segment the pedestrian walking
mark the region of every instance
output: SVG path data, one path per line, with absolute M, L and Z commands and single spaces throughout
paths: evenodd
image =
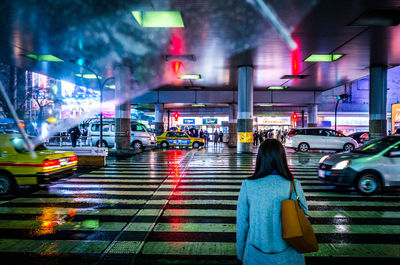
M 81 134 L 81 133 L 78 127 L 76 126 L 72 128 L 67 132 L 69 132 L 71 141 L 72 143 L 72 147 L 76 147 L 76 145 L 77 141 Z
M 276 138 L 279 142 L 281 139 L 281 131 L 279 130 L 277 130 Z
M 214 146 L 217 146 L 218 141 L 219 137 L 219 134 L 217 130 L 215 130 L 213 136 Z
M 201 129 L 199 133 L 200 138 L 204 139 L 202 138 L 204 138 L 204 133 L 202 129 Z
M 259 135 L 256 129 L 253 133 L 253 145 L 256 146 L 258 145 Z
M 86 144 L 88 136 L 88 131 L 85 127 L 85 125 L 83 125 L 82 130 L 82 140 L 84 144 Z
M 275 139 L 267 139 L 261 144 L 257 155 L 255 171 L 253 175 L 243 181 L 240 191 L 237 208 L 237 226 L 236 230 L 237 256 L 243 263 L 249 265 L 258 264 L 305 265 L 304 255 L 299 253 L 282 238 L 281 205 L 281 200 L 287 200 L 290 193 L 291 181 L 294 181 L 295 186 L 304 214 L 308 213 L 307 203 L 300 182 L 295 180 L 288 167 L 285 151 L 281 143 Z M 296 195 L 293 191 L 292 199 L 296 201 Z
M 208 147 L 209 139 L 210 141 L 209 132 L 206 130 L 204 134 L 205 143 Z
M 264 135 L 262 131 L 260 131 L 259 134 L 259 143 L 261 144 L 264 140 Z
M 219 143 L 221 143 L 222 145 L 223 141 L 223 133 L 221 130 L 219 133 Z

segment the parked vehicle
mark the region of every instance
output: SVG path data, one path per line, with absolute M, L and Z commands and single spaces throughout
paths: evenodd
M 339 186 L 354 186 L 362 195 L 372 195 L 377 193 L 384 187 L 389 187 L 400 186 L 400 136 L 388 136 L 372 140 L 350 152 L 344 153 L 340 153 L 323 157 L 320 161 L 318 173 L 319 179 L 327 183 Z
M 140 123 L 133 121 L 131 124 L 131 147 L 135 149 L 142 149 L 148 147 L 154 147 L 158 144 L 154 133 L 149 132 L 146 126 Z M 103 123 L 103 146 L 111 148 L 115 146 L 115 120 L 104 120 Z M 91 141 L 93 145 L 100 146 L 100 123 L 97 119 L 96 121 L 91 121 L 88 127 L 88 136 Z
M 15 192 L 19 185 L 35 185 L 45 183 L 54 178 L 59 178 L 73 174 L 77 164 L 77 157 L 74 152 L 69 152 L 49 150 L 42 144 L 36 147 L 35 152 L 37 156 L 36 158 L 32 158 L 21 135 L 19 134 L 0 134 L 0 195 L 3 195 Z
M 0 118 L 0 129 L 1 133 L 6 133 L 10 134 L 15 133 L 19 133 L 17 126 L 13 119 L 9 118 Z M 25 123 L 23 121 L 19 121 L 18 124 L 20 126 L 25 127 Z
M 349 151 L 353 150 L 354 148 L 358 147 L 358 143 L 351 137 L 347 137 L 341 133 L 331 129 L 319 128 L 300 128 L 298 129 L 293 129 L 288 133 L 288 137 L 285 146 L 302 152 L 306 152 L 312 149 L 340 150 Z
M 167 131 L 162 134 L 162 135 L 157 137 L 157 143 L 163 148 L 167 148 L 170 146 L 191 146 L 194 148 L 199 148 L 199 147 L 204 145 L 204 139 L 202 138 L 191 137 L 184 132 L 172 131 Z
M 362 144 L 368 141 L 369 141 L 369 132 L 358 132 L 354 133 L 347 136 L 350 137 L 357 141 L 358 144 Z

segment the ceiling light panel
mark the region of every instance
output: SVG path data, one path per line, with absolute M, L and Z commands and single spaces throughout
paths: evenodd
M 313 54 L 304 60 L 306 62 L 332 62 L 337 60 L 344 56 L 343 54 Z
M 53 55 L 49 54 L 27 54 L 23 56 L 42 62 L 63 62 L 65 61 Z
M 186 79 L 184 80 L 189 79 L 189 80 L 196 79 L 201 79 L 201 75 L 199 74 L 182 74 L 184 75 L 180 75 L 179 78 L 180 79 Z
M 184 25 L 180 11 L 132 11 L 132 14 L 135 19 L 142 27 L 147 28 L 180 28 L 184 27 Z
M 266 88 L 269 90 L 283 90 L 287 88 L 287 86 L 271 86 Z
M 97 78 L 95 74 L 76 74 L 76 76 L 81 78 L 88 79 L 95 79 Z M 100 75 L 99 78 L 100 79 L 101 79 Z

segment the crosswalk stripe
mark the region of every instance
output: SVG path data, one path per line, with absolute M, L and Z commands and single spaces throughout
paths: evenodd
M 178 150 L 179 154 L 174 158 L 169 154 L 147 152 L 125 160 L 111 162 L 110 166 L 62 180 L 50 186 L 48 191 L 42 190 L 7 201 L 0 201 L 0 244 L 0 253 L 32 253 L 75 254 L 79 253 L 112 256 L 131 255 L 147 258 L 160 258 L 160 263 L 155 264 L 190 262 L 191 258 L 200 264 L 217 264 L 219 259 L 227 264 L 235 263 L 236 204 L 241 182 L 253 173 L 255 155 L 220 154 Z M 371 197 L 362 197 L 354 191 L 338 190 L 319 181 L 316 170 L 321 153 L 300 154 L 287 153 L 291 171 L 301 182 L 308 201 L 310 218 L 318 238 L 321 242 L 319 252 L 306 255 L 308 260 L 329 264 L 331 256 L 350 262 L 352 258 L 368 257 L 375 258 L 400 258 L 400 198 L 396 192 L 387 193 Z M 193 159 L 182 161 L 186 153 L 193 154 Z M 217 263 L 207 263 L 212 256 Z M 102 237 L 94 237 L 98 232 Z M 115 236 L 123 230 L 120 237 Z M 150 231 L 149 237 L 144 241 Z

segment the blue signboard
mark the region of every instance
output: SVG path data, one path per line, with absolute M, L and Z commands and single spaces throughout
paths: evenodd
M 331 127 L 332 125 L 331 126 L 331 121 L 322 121 L 320 124 L 321 127 Z
M 183 119 L 183 124 L 195 124 L 195 119 Z
M 216 118 L 203 118 L 203 124 L 206 125 L 213 125 L 218 124 L 218 119 Z

